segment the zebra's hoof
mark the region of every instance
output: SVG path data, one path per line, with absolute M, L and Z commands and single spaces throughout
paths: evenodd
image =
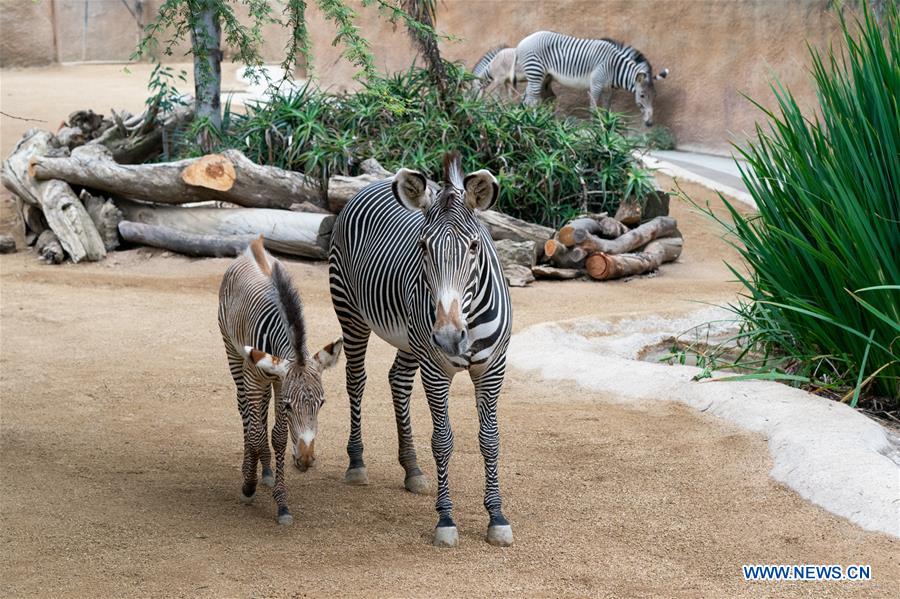
M 253 503 L 255 498 L 255 493 L 249 496 L 245 495 L 242 491 L 240 497 L 240 501 L 245 504 L 248 505 Z
M 275 484 L 275 479 L 271 469 L 267 467 L 263 467 L 262 472 L 261 483 L 266 486 L 272 488 Z
M 277 517 L 278 524 L 282 526 L 290 526 L 293 521 L 293 516 L 289 513 L 285 513 Z
M 427 477 L 423 474 L 419 474 L 413 476 L 407 477 L 404 482 L 405 489 L 410 492 L 416 494 L 428 494 L 430 490 L 430 485 Z
M 500 547 L 507 547 L 513 545 L 513 536 L 511 526 L 507 524 L 505 525 L 493 525 L 488 527 L 486 539 L 489 544 Z
M 365 466 L 355 468 L 351 468 L 346 471 L 345 478 L 345 483 L 352 485 L 368 485 L 368 480 L 367 471 Z
M 433 538 L 433 545 L 437 547 L 456 547 L 458 544 L 458 531 L 456 526 L 449 526 L 447 527 L 436 527 Z

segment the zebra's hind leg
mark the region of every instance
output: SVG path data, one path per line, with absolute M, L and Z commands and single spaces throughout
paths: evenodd
M 368 342 L 371 331 L 367 325 L 359 320 L 347 318 L 339 318 L 342 328 L 344 343 L 344 351 L 346 358 L 346 387 L 350 404 L 350 431 L 347 448 L 349 460 L 349 465 L 345 475 L 345 482 L 352 485 L 364 485 L 369 484 L 363 456 L 363 446 L 361 432 L 361 402 L 366 383 L 365 356 Z
M 433 545 L 440 547 L 455 547 L 458 543 L 458 531 L 452 516 L 452 503 L 449 490 L 449 463 L 453 449 L 453 436 L 448 413 L 448 398 L 451 379 L 437 367 L 421 363 L 422 379 L 431 413 L 433 428 L 431 444 L 436 465 L 437 487 L 436 510 L 440 516 L 434 532 Z
M 405 472 L 404 486 L 408 491 L 419 494 L 424 494 L 428 492 L 429 486 L 428 480 L 419 467 L 412 434 L 409 407 L 415 373 L 418 367 L 418 362 L 412 354 L 402 351 L 398 351 L 388 377 L 393 397 L 393 403 L 398 435 L 399 461 Z
M 262 474 L 260 482 L 264 485 L 271 488 L 275 483 L 275 479 L 271 467 L 271 453 L 269 443 L 269 433 L 267 424 L 269 407 L 269 398 L 270 394 L 266 392 L 266 396 L 263 401 L 259 406 L 262 432 L 261 442 L 258 451 Z M 276 388 L 276 390 L 276 397 L 280 394 Z
M 489 544 L 503 547 L 513 545 L 513 536 L 511 526 L 502 513 L 498 468 L 500 446 L 499 441 L 499 432 L 496 415 L 497 402 L 505 373 L 505 356 L 502 356 L 485 371 L 473 379 L 476 396 L 476 403 L 479 419 L 479 446 L 485 463 L 485 482 L 484 505 L 489 515 L 489 523 L 486 539 Z

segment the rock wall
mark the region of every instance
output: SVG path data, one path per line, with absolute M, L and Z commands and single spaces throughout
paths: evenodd
M 741 96 L 742 92 L 765 103 L 773 98 L 768 84 L 774 75 L 793 91 L 803 106 L 813 107 L 814 99 L 808 73 L 807 40 L 815 48 L 824 48 L 838 39 L 839 26 L 831 0 L 443 0 L 438 5 L 438 29 L 458 39 L 440 44 L 445 57 L 472 65 L 488 48 L 502 43 L 513 45 L 533 30 L 548 29 L 583 37 L 611 37 L 636 46 L 648 57 L 657 72 L 667 66 L 671 72 L 669 79 L 658 82 L 655 121 L 672 129 L 681 148 L 728 153 L 730 140 L 740 141 L 751 130 L 760 113 Z M 30 66 L 58 61 L 127 61 L 139 36 L 140 26 L 154 16 L 162 0 L 39 0 L 0 0 L 0 66 Z M 356 68 L 340 57 L 341 48 L 332 46 L 336 30 L 310 2 L 308 16 L 312 42 L 314 74 L 324 86 L 336 90 L 353 88 Z M 359 9 L 358 25 L 371 44 L 378 68 L 389 71 L 407 68 L 416 56 L 402 25 L 394 26 L 373 7 Z M 289 36 L 277 24 L 265 27 L 263 55 L 270 61 L 278 61 Z M 586 115 L 587 93 L 557 90 L 562 111 Z M 637 114 L 626 91 L 615 94 L 614 108 Z M 174 59 L 182 60 L 187 47 L 180 47 Z M 276 12 L 280 11 L 280 0 L 275 0 Z

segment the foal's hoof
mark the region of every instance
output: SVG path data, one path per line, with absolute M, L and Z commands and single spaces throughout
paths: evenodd
M 433 545 L 437 547 L 456 547 L 458 544 L 458 531 L 456 526 L 448 526 L 446 527 L 436 527 L 433 538 Z
M 350 468 L 346 471 L 345 478 L 345 483 L 352 485 L 368 485 L 368 480 L 367 471 L 365 466 L 354 468 Z
M 246 495 L 242 492 L 241 491 L 240 497 L 240 501 L 245 504 L 248 505 L 253 503 L 255 498 L 255 493 L 251 495 Z
M 279 508 L 278 513 L 277 520 L 279 525 L 288 526 L 292 524 L 293 518 L 289 511 L 287 507 L 282 507 L 284 508 Z
M 410 492 L 416 494 L 428 494 L 430 490 L 430 485 L 427 477 L 423 474 L 418 474 L 406 478 L 404 482 L 405 489 Z
M 503 547 L 507 547 L 513 545 L 513 536 L 511 526 L 507 524 L 505 525 L 495 525 L 489 526 L 486 537 L 488 543 L 494 546 Z
M 275 479 L 271 469 L 267 467 L 263 467 L 262 472 L 261 483 L 266 486 L 272 488 L 275 484 Z

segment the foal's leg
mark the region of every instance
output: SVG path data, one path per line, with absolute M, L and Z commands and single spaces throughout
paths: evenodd
M 428 481 L 417 464 L 417 458 L 412 435 L 409 407 L 415 373 L 418 368 L 418 362 L 412 354 L 402 351 L 398 351 L 388 377 L 393 397 L 393 403 L 398 435 L 399 461 L 405 472 L 404 486 L 410 492 L 421 494 L 427 493 L 429 488 Z
M 284 461 L 288 432 L 288 426 L 286 409 L 280 395 L 280 388 L 277 387 L 275 397 L 275 422 L 272 432 L 272 444 L 275 454 L 275 474 L 273 490 L 273 497 L 277 505 L 277 522 L 282 525 L 290 525 L 293 519 L 287 504 L 287 497 L 284 479 Z
M 259 448 L 261 443 L 265 441 L 266 434 L 261 419 L 261 411 L 260 406 L 268 400 L 271 384 L 268 380 L 262 379 L 257 373 L 251 372 L 249 367 L 245 367 L 243 379 L 245 392 L 246 406 L 242 411 L 245 426 L 244 443 L 244 458 L 242 468 L 244 481 L 242 489 L 242 500 L 246 503 L 252 502 L 255 494 L 257 483 L 257 463 L 259 459 Z
M 269 431 L 267 423 L 267 419 L 269 410 L 269 403 L 270 395 L 267 391 L 263 403 L 259 406 L 262 432 L 261 443 L 258 449 L 259 461 L 262 467 L 262 472 L 261 483 L 271 488 L 275 482 L 271 468 L 271 453 L 269 445 Z M 277 386 L 274 394 L 278 397 L 279 393 Z
M 452 547 L 458 545 L 458 531 L 452 516 L 452 501 L 450 497 L 448 476 L 449 463 L 453 448 L 453 436 L 448 413 L 448 398 L 451 379 L 440 369 L 427 363 L 421 363 L 422 379 L 431 413 L 433 428 L 431 444 L 436 466 L 438 488 L 436 507 L 439 517 L 433 538 L 433 545 L 443 547 Z
M 502 356 L 485 371 L 473 379 L 476 396 L 476 403 L 479 419 L 479 445 L 484 460 L 485 476 L 484 506 L 488 512 L 490 520 L 486 539 L 490 544 L 498 546 L 508 546 L 512 544 L 513 538 L 511 527 L 502 512 L 498 467 L 500 444 L 496 412 L 497 402 L 505 374 L 505 356 Z
M 252 419 L 251 406 L 246 393 L 245 382 L 245 359 L 234 350 L 226 342 L 226 351 L 228 358 L 229 368 L 235 383 L 238 408 L 241 416 L 244 442 L 244 458 L 242 468 L 245 482 L 247 481 L 246 468 L 249 453 L 255 454 L 255 448 L 250 447 L 251 433 L 251 423 Z M 240 498 L 245 503 L 252 503 L 255 490 L 255 484 L 248 495 L 246 484 L 242 491 Z M 255 476 L 255 460 L 253 466 Z

